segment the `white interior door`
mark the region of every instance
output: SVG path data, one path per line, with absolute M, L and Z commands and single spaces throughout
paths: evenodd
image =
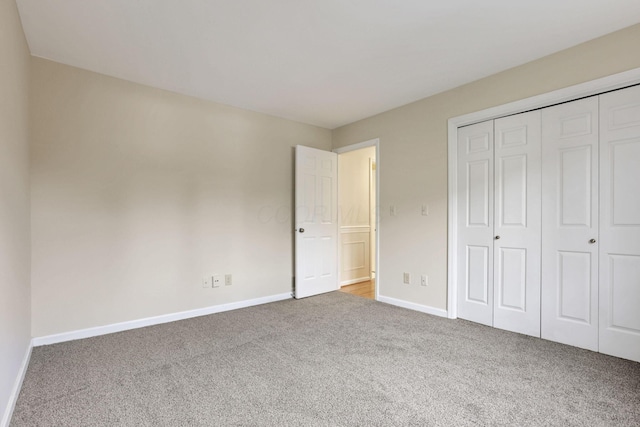
M 601 175 L 600 236 L 598 245 L 600 250 L 600 266 L 599 297 L 600 301 L 599 352 L 634 360 L 640 362 L 640 87 L 636 86 L 606 94 L 600 96 L 600 171 Z
M 493 327 L 538 337 L 540 336 L 540 238 L 541 216 L 540 147 L 541 137 L 541 114 L 539 110 L 497 119 L 494 123 L 495 208 L 494 213 L 494 284 Z
M 542 302 L 541 337 L 550 340 L 591 350 L 598 351 L 598 147 L 599 140 L 598 122 L 598 96 L 542 109 L 542 185 L 543 201 L 542 244 Z
M 295 284 L 294 298 L 302 298 L 339 289 L 337 261 L 338 256 L 337 185 L 337 154 L 325 151 L 298 145 L 296 149 L 295 182 Z
M 458 215 L 458 260 L 457 269 L 458 317 L 491 326 L 493 322 L 493 201 L 494 193 L 493 164 L 493 120 L 458 129 L 458 175 L 457 179 Z

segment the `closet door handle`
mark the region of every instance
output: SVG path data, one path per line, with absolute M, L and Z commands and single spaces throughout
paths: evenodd
M 500 238 L 499 234 L 498 236 L 497 234 L 495 237 L 495 240 L 499 240 Z
M 591 239 L 590 238 L 589 243 L 592 244 L 596 243 L 596 239 Z

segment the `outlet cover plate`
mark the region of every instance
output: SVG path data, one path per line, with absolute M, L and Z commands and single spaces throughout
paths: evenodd
M 214 275 L 213 278 L 213 287 L 216 288 L 221 286 L 222 280 L 221 276 L 219 275 Z

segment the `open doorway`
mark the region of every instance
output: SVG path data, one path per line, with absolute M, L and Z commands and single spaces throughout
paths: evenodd
M 345 292 L 376 300 L 377 233 L 377 140 L 338 150 L 338 169 L 339 269 L 340 291 Z

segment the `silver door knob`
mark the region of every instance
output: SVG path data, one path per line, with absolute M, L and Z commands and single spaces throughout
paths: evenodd
M 304 233 L 305 229 L 304 231 L 304 228 L 300 228 L 298 231 L 301 233 Z
M 500 237 L 498 234 L 496 237 L 495 235 L 495 240 L 499 240 L 500 238 Z
M 592 244 L 596 243 L 596 239 L 591 239 L 590 238 L 589 243 Z

